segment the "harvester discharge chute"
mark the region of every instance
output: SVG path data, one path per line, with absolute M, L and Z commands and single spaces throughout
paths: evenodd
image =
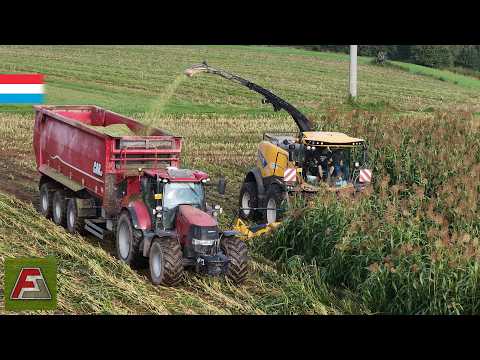
M 256 166 L 246 174 L 240 193 L 239 206 L 239 217 L 244 220 L 255 220 L 265 224 L 276 224 L 283 216 L 285 205 L 289 203 L 289 197 L 299 195 L 308 196 L 308 194 L 317 193 L 322 187 L 335 192 L 349 192 L 354 194 L 365 189 L 371 182 L 372 173 L 367 163 L 367 148 L 365 140 L 337 132 L 314 131 L 311 121 L 295 107 L 263 87 L 223 70 L 214 68 L 205 62 L 191 66 L 184 72 L 189 77 L 199 73 L 207 73 L 217 75 L 246 87 L 264 96 L 262 103 L 272 105 L 275 112 L 284 109 L 294 119 L 299 131 L 294 133 L 265 133 L 259 145 Z M 236 228 L 241 229 L 247 238 L 256 233 L 242 222 L 237 221 Z

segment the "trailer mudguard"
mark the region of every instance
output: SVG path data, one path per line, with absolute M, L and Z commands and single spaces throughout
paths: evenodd
M 257 186 L 257 191 L 259 198 L 261 198 L 265 196 L 265 188 L 261 174 L 260 170 L 256 167 L 252 169 L 247 173 L 247 174 L 244 181 L 247 182 L 255 182 Z
M 149 210 L 143 201 L 138 200 L 130 202 L 127 208 L 131 216 L 132 222 L 135 229 L 144 230 L 150 230 L 152 226 L 152 221 Z

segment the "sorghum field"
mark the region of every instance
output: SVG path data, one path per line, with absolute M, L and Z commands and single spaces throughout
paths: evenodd
M 184 137 L 183 165 L 208 171 L 213 179 L 223 174 L 228 180 L 226 196 L 209 194 L 210 201 L 221 205 L 225 210 L 221 223 L 228 228 L 234 218 L 242 175 L 254 164 L 257 145 L 265 131 L 294 131 L 294 122 L 283 113 L 275 113 L 254 94 L 225 80 L 207 75 L 187 79 L 181 74 L 186 67 L 203 60 L 256 82 L 296 105 L 312 119 L 318 129 L 339 131 L 367 139 L 374 173 L 374 188 L 354 201 L 322 194 L 309 203 L 299 204 L 291 210 L 289 219 L 271 236 L 248 243 L 252 259 L 249 280 L 238 288 L 224 279 L 207 278 L 188 273 L 179 288 L 154 287 L 150 284 L 146 273 L 133 271 L 113 258 L 113 244 L 88 237 L 73 236 L 38 215 L 34 208 L 38 199 L 32 143 L 33 112 L 30 107 L 4 106 L 0 108 L 0 274 L 3 279 L 3 260 L 9 256 L 55 256 L 59 264 L 59 313 L 316 314 L 468 314 L 480 312 L 479 273 L 480 205 L 480 80 L 456 74 L 402 64 L 382 67 L 371 64 L 371 59 L 359 58 L 359 99 L 354 102 L 347 100 L 348 56 L 286 48 L 237 46 L 50 46 L 0 47 L 0 73 L 37 72 L 46 74 L 47 104 L 95 104 L 136 118 Z

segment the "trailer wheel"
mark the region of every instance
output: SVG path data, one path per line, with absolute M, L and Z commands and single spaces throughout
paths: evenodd
M 53 219 L 54 223 L 61 226 L 66 227 L 66 204 L 65 191 L 60 189 L 60 190 L 55 191 L 53 198 L 53 206 L 52 210 L 53 214 Z
M 181 247 L 177 240 L 172 238 L 165 238 L 161 239 L 157 238 L 154 241 L 150 249 L 149 260 L 150 274 L 152 283 L 156 285 L 175 286 L 181 281 L 181 277 L 183 270 L 183 259 Z
M 243 282 L 246 278 L 248 274 L 247 264 L 248 262 L 248 250 L 245 242 L 235 237 L 227 237 L 222 239 L 221 244 L 221 248 L 224 253 L 230 260 L 227 266 L 226 274 L 229 279 L 238 284 Z
M 255 182 L 244 182 L 240 191 L 239 208 L 240 206 L 239 217 L 246 220 L 252 220 L 255 218 L 256 210 L 244 209 L 247 208 L 258 208 L 258 199 L 257 190 Z
M 267 210 L 262 210 L 262 215 L 263 221 L 269 224 L 279 221 L 283 218 L 285 212 L 287 207 L 287 194 L 278 186 L 274 185 L 267 191 L 266 202 L 266 206 Z
M 134 268 L 140 268 L 144 266 L 146 261 L 142 254 L 138 250 L 134 242 L 133 229 L 130 217 L 128 213 L 124 212 L 120 215 L 117 225 L 115 246 L 116 248 L 117 257 L 122 261 Z
M 40 190 L 40 200 L 39 209 L 41 214 L 47 218 L 51 219 L 53 214 L 53 188 L 51 184 L 49 183 L 45 183 L 41 185 Z
M 78 210 L 76 200 L 75 198 L 70 198 L 67 203 L 66 218 L 67 228 L 70 233 L 74 233 L 83 234 L 85 233 L 84 228 L 85 224 L 84 219 L 78 216 Z

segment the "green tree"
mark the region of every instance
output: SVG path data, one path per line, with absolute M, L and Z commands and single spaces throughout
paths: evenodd
M 411 50 L 411 54 L 413 62 L 417 64 L 428 66 L 428 67 L 441 68 L 449 67 L 453 65 L 453 55 L 452 50 L 449 46 L 441 45 L 414 45 Z

